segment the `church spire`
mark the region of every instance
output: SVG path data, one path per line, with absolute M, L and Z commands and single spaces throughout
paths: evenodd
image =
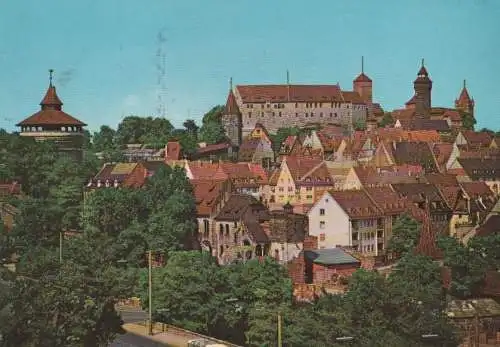
M 361 59 L 361 73 L 364 74 L 364 56 L 362 56 Z
M 234 78 L 230 77 L 229 82 L 229 88 L 231 92 L 233 89 L 233 79 Z

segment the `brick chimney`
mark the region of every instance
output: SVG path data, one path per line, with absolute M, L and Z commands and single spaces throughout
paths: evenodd
M 303 251 L 312 250 L 318 249 L 318 238 L 315 236 L 314 236 L 309 235 L 305 236 L 303 244 Z

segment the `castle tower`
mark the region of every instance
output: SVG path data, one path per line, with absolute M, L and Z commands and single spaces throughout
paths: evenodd
M 242 117 L 233 90 L 232 81 L 232 77 L 230 80 L 230 88 L 225 107 L 224 112 L 222 116 L 222 124 L 224 128 L 226 135 L 234 146 L 240 146 L 242 141 Z
M 361 64 L 361 73 L 354 79 L 353 84 L 353 91 L 357 92 L 361 97 L 364 101 L 371 105 L 372 101 L 372 81 L 364 72 L 364 57 L 362 57 Z
M 470 114 L 473 118 L 474 114 L 474 109 L 475 103 L 473 98 L 471 98 L 468 92 L 466 85 L 466 80 L 464 80 L 463 83 L 463 87 L 458 98 L 458 99 L 455 100 L 455 105 L 456 109 L 464 112 Z
M 57 95 L 55 86 L 53 86 L 52 81 L 53 69 L 49 70 L 49 86 L 45 95 L 40 104 L 41 110 L 16 125 L 21 128 L 20 136 L 32 137 L 37 141 L 53 141 L 61 152 L 67 154 L 71 157 L 77 160 L 81 160 L 83 155 L 84 132 L 83 128 L 86 124 L 66 113 L 62 111 L 62 107 L 63 103 Z
M 414 81 L 415 99 L 415 109 L 416 117 L 421 118 L 430 118 L 431 100 L 432 82 L 429 77 L 429 75 L 424 65 L 424 60 L 423 58 L 420 70 L 418 72 L 416 80 Z

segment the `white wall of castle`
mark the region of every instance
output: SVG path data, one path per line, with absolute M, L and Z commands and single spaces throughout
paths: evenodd
M 309 123 L 348 125 L 350 116 L 353 124 L 359 121 L 366 121 L 367 106 L 363 104 L 353 104 L 346 102 L 293 102 L 243 103 L 237 89 L 235 89 L 235 95 L 242 117 L 242 132 L 243 136 L 248 135 L 254 128 L 257 122 L 263 124 L 269 132 L 275 133 L 279 128 L 292 127 L 302 127 Z

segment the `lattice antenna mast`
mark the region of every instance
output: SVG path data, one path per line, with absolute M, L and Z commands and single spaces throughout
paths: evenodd
M 158 33 L 157 38 L 156 66 L 157 74 L 157 117 L 162 117 L 162 118 L 166 116 L 166 107 L 165 103 L 166 91 L 167 88 L 166 83 L 166 51 L 165 47 L 166 43 L 166 38 L 164 34 L 164 30 L 162 30 Z

